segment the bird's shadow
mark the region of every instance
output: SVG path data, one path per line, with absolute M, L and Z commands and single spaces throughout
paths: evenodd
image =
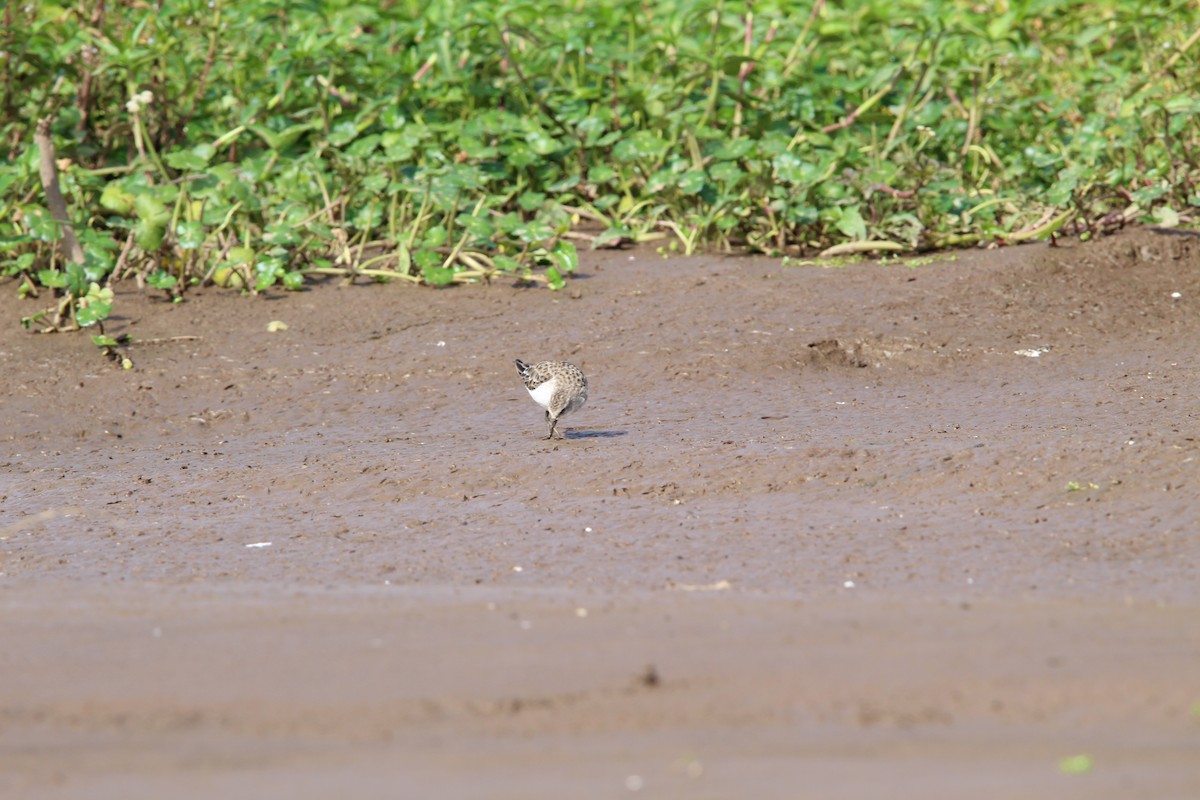
M 622 430 L 573 429 L 565 432 L 566 438 L 571 439 L 606 438 L 611 438 L 626 435 L 628 431 Z

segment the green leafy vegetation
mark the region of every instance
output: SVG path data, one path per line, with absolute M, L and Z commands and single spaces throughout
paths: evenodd
M 1059 769 L 1062 773 L 1069 775 L 1080 775 L 1090 773 L 1094 766 L 1094 760 L 1092 756 L 1088 754 L 1079 754 L 1061 758 L 1058 763 Z
M 837 246 L 835 253 L 896 253 L 1101 232 L 1135 221 L 1188 225 L 1200 203 L 1200 101 L 1195 98 L 1200 17 L 1192 0 L 867 0 L 854 4 L 611 0 L 546 5 L 523 2 L 200 1 L 5 4 L 0 83 L 0 274 L 15 278 L 22 296 L 54 295 L 57 309 L 25 318 L 26 325 L 100 325 L 111 306 L 110 283 L 130 275 L 176 299 L 202 281 L 253 293 L 331 276 L 445 285 L 504 277 L 561 288 L 579 262 L 576 244 L 599 247 L 663 238 L 672 253 L 719 247 L 801 257 Z M 47 166 L 66 200 L 66 220 L 59 219 L 45 185 Z M 53 160 L 34 135 L 44 119 Z

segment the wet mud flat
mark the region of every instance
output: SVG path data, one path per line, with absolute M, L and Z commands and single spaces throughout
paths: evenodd
M 124 289 L 108 332 L 134 334 L 134 372 L 109 367 L 84 337 L 0 336 L 0 590 L 5 646 L 0 652 L 0 791 L 22 797 L 327 796 L 344 791 L 465 797 L 867 797 L 1193 797 L 1200 793 L 1200 494 L 1197 483 L 1200 240 L 1143 229 L 1089 245 L 962 253 L 916 265 L 784 266 L 770 259 L 711 256 L 664 261 L 647 249 L 591 254 L 567 294 L 496 285 L 436 291 L 350 285 L 245 300 L 219 291 L 194 292 L 179 306 Z M 511 362 L 562 357 L 584 368 L 592 388 L 588 406 L 564 420 L 568 439 L 551 441 Z M 5 320 L 31 312 L 8 292 L 0 301 Z

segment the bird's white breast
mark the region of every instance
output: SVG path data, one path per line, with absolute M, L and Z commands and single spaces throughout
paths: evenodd
M 544 408 L 548 409 L 550 405 L 556 382 L 553 378 L 542 383 L 536 387 L 528 390 L 534 401 Z

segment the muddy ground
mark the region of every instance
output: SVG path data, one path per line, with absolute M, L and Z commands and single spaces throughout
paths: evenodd
M 964 253 L 923 263 L 824 268 L 718 255 L 665 261 L 651 250 L 590 253 L 568 294 L 501 284 L 439 291 L 399 286 L 330 286 L 247 299 L 219 290 L 192 291 L 178 306 L 123 284 L 109 332 L 134 335 L 132 372 L 105 363 L 85 336 L 27 335 L 15 322 L 37 306 L 2 287 L 0 350 L 0 796 L 28 798 L 274 797 L 655 798 L 1194 798 L 1200 795 L 1200 375 L 1200 238 L 1141 230 L 1090 244 Z M 554 443 L 515 373 L 514 359 L 569 358 L 589 375 L 592 399 Z

